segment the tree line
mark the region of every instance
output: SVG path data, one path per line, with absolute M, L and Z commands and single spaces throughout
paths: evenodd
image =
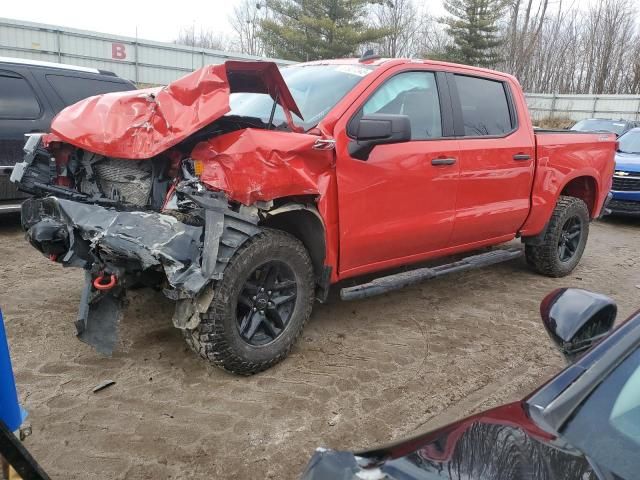
M 526 92 L 607 94 L 612 93 L 640 94 L 640 34 L 633 0 L 602 0 L 588 3 L 575 0 L 444 0 L 436 15 L 431 0 L 240 0 L 229 20 L 234 32 L 232 36 L 217 35 L 208 30 L 183 29 L 176 43 L 299 61 L 358 56 L 370 48 L 383 57 L 407 57 L 443 60 L 497 69 L 516 75 Z

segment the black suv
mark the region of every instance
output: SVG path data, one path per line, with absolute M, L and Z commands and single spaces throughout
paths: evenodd
M 53 117 L 65 107 L 90 96 L 109 92 L 131 90 L 136 88 L 133 83 L 117 76 L 113 73 L 92 68 L 13 58 L 0 57 L 0 214 L 19 210 L 22 199 L 26 197 L 9 180 L 13 167 L 23 156 L 22 148 L 25 142 L 25 134 L 40 132 L 48 132 Z

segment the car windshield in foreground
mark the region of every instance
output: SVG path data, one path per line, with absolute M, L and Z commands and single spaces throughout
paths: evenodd
M 640 154 L 640 130 L 632 130 L 623 135 L 619 139 L 619 147 L 618 151 L 624 153 Z
M 570 130 L 587 131 L 605 131 L 615 133 L 620 136 L 625 131 L 626 123 L 622 121 L 605 120 L 588 119 L 577 122 Z
M 301 112 L 303 119 L 293 115 L 294 122 L 306 130 L 310 129 L 317 125 L 338 102 L 343 97 L 359 82 L 373 70 L 373 66 L 344 64 L 342 65 L 317 65 L 293 66 L 282 68 L 281 73 Z M 235 93 L 231 95 L 231 110 L 228 115 L 259 118 L 266 123 L 269 121 L 273 105 L 273 100 L 268 94 L 246 93 Z M 282 107 L 278 105 L 275 111 L 273 124 L 277 127 L 287 123 Z
M 573 416 L 563 433 L 567 440 L 606 469 L 623 478 L 638 478 L 637 474 L 640 470 L 640 409 L 640 349 L 637 349 L 622 362 L 595 390 Z

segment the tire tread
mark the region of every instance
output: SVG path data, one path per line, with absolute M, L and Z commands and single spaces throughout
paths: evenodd
M 541 274 L 551 277 L 562 277 L 568 275 L 579 262 L 585 247 L 588 236 L 589 224 L 589 212 L 587 206 L 584 201 L 578 198 L 569 196 L 560 196 L 549 222 L 541 245 L 525 245 L 525 254 L 528 265 Z M 581 250 L 578 255 L 578 259 L 572 267 L 567 271 L 566 266 L 561 263 L 558 257 L 557 250 L 557 231 L 563 227 L 566 214 L 573 210 L 587 219 L 584 225 L 584 229 L 582 233 L 584 240 L 578 248 Z
M 301 287 L 313 289 L 314 281 L 312 264 L 307 251 L 301 242 L 291 235 L 283 231 L 264 228 L 261 232 L 250 238 L 237 250 L 227 265 L 222 279 L 215 288 L 213 300 L 208 310 L 201 315 L 201 323 L 196 329 L 183 331 L 186 342 L 192 350 L 205 360 L 229 372 L 241 375 L 251 375 L 266 370 L 282 360 L 287 356 L 299 337 L 311 313 L 313 306 L 314 294 L 309 295 L 310 300 L 303 305 L 301 313 L 303 320 L 293 338 L 286 347 L 271 359 L 260 362 L 251 362 L 234 352 L 225 337 L 225 328 L 223 319 L 227 312 L 229 300 L 229 284 L 240 272 L 248 260 L 248 251 L 252 249 L 286 248 L 291 250 L 291 255 L 297 255 L 306 260 L 306 272 L 304 272 L 306 286 Z

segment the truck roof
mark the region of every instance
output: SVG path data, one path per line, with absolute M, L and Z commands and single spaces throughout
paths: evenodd
M 419 64 L 443 66 L 449 66 L 464 69 L 469 71 L 469 73 L 474 73 L 482 75 L 490 74 L 503 76 L 517 81 L 512 75 L 502 72 L 485 68 L 435 60 L 408 58 L 380 58 L 376 57 L 371 59 L 348 58 L 340 59 L 330 59 L 313 61 L 296 64 L 301 66 L 308 65 L 365 65 L 377 67 L 382 66 L 391 66 L 407 64 Z

